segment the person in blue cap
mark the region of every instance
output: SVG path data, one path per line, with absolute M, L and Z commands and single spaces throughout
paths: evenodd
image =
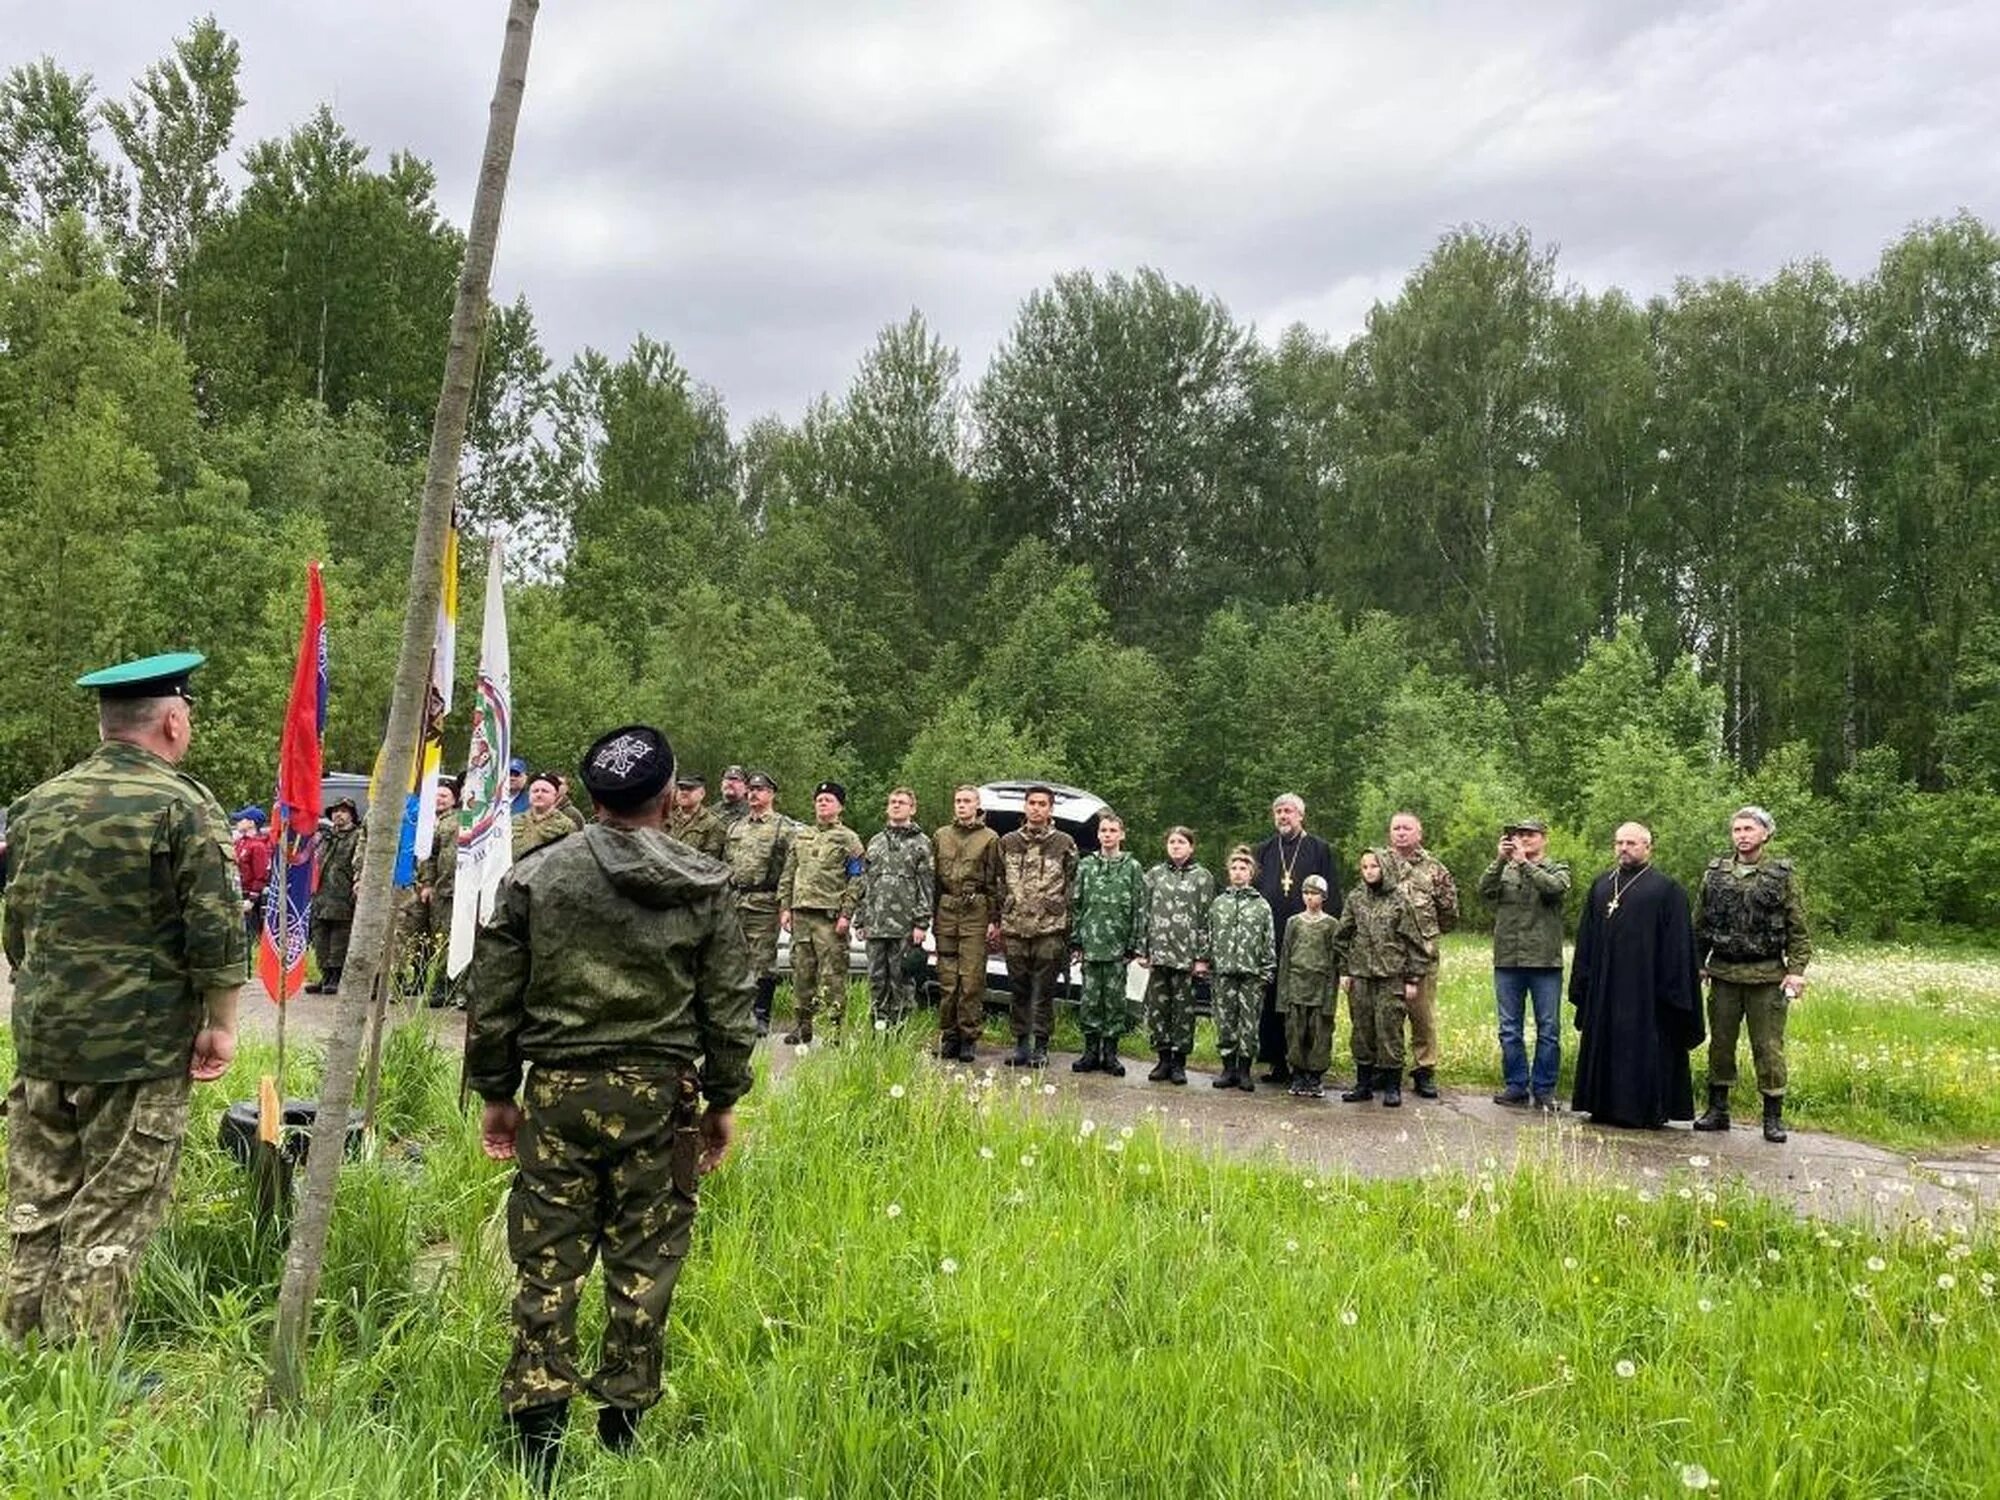
M 526 760 L 516 757 L 510 760 L 507 786 L 510 799 L 510 808 L 512 816 L 517 819 L 524 816 L 530 809 L 530 800 L 528 768 Z
M 11 1023 L 18 1072 L 8 1094 L 7 1227 L 13 1250 L 0 1324 L 8 1338 L 117 1340 L 140 1258 L 164 1217 L 187 1124 L 191 1082 L 220 1079 L 235 1055 L 237 997 L 244 978 L 245 930 L 229 824 L 210 790 L 179 769 L 193 734 L 191 676 L 205 658 L 181 651 L 122 664 L 77 679 L 99 695 L 101 744 L 79 763 L 27 792 L 8 812 L 9 843 L 14 865 L 0 936 L 16 984 Z

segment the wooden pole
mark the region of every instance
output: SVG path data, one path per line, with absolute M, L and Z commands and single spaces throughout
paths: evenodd
M 510 0 L 497 79 L 453 315 L 440 399 L 437 406 L 411 566 L 409 594 L 381 764 L 400 769 L 415 763 L 429 687 L 429 666 L 459 464 L 488 305 L 491 273 L 539 0 Z M 303 1395 L 307 1336 L 324 1259 L 370 1001 L 383 963 L 393 901 L 393 859 L 379 858 L 364 862 L 350 951 L 352 982 L 341 984 L 336 1022 L 331 1032 L 307 1165 L 306 1183 L 289 1244 L 269 1352 L 266 1405 L 291 1408 Z M 369 808 L 370 843 L 378 850 L 396 848 L 403 798 L 388 795 Z

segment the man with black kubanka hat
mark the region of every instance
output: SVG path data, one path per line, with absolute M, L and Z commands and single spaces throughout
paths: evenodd
M 792 1046 L 813 1041 L 815 1016 L 824 1012 L 831 1039 L 837 1044 L 847 999 L 848 933 L 859 898 L 866 851 L 858 835 L 842 821 L 847 789 L 838 782 L 822 781 L 814 795 L 815 826 L 793 835 L 779 886 L 781 921 L 791 933 L 795 1026 L 783 1041 Z

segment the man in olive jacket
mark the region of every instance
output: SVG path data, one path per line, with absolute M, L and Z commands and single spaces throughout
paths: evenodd
M 555 1473 L 569 1400 L 586 1389 L 600 1402 L 598 1436 L 615 1451 L 631 1446 L 640 1416 L 660 1397 L 664 1325 L 697 1210 L 699 1177 L 719 1164 L 733 1137 L 733 1105 L 751 1086 L 753 988 L 725 868 L 669 838 L 663 827 L 673 751 L 660 731 L 635 724 L 606 734 L 587 752 L 581 770 L 599 819 L 579 833 L 530 853 L 502 880 L 493 916 L 478 934 L 471 970 L 465 1074 L 485 1102 L 481 1143 L 489 1158 L 519 1161 L 508 1203 L 508 1245 L 517 1270 L 513 1352 L 501 1378 L 501 1397 L 525 1464 L 545 1488 Z M 580 1377 L 575 1323 L 582 1280 L 601 1255 L 606 1283 L 606 1327 L 596 1374 Z
M 1480 877 L 1478 894 L 1495 909 L 1494 980 L 1504 1088 L 1494 1101 L 1507 1106 L 1553 1110 L 1560 1059 L 1560 1006 L 1564 902 L 1572 882 L 1568 864 L 1546 858 L 1547 824 L 1535 818 L 1506 825 L 1494 860 Z M 1532 1070 L 1524 1042 L 1524 1003 L 1532 997 L 1536 1036 Z

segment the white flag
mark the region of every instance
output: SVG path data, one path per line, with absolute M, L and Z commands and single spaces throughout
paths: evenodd
M 476 930 L 492 912 L 497 885 L 511 865 L 511 797 L 506 783 L 511 754 L 511 673 L 503 591 L 503 544 L 498 535 L 492 540 L 468 765 L 459 810 L 457 863 L 452 925 L 446 972 L 455 979 L 470 963 Z

